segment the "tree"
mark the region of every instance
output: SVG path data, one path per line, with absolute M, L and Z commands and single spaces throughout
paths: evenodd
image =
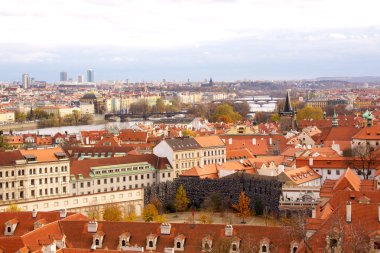
M 254 118 L 257 123 L 267 123 L 271 118 L 272 114 L 267 112 L 256 112 Z
M 199 217 L 200 222 L 203 224 L 211 224 L 213 221 L 212 216 L 208 213 L 201 213 Z
M 190 201 L 189 200 L 187 196 L 186 191 L 183 186 L 184 185 L 180 185 L 180 186 L 177 190 L 175 202 L 176 210 L 181 212 L 186 210 Z
M 351 157 L 349 157 L 349 151 L 345 151 L 345 155 L 348 155 L 347 160 L 348 166 L 355 170 L 358 175 L 362 175 L 364 179 L 368 179 L 371 174 L 371 169 L 374 169 L 379 156 L 377 152 L 375 152 L 374 148 L 368 143 L 362 143 L 364 144 L 359 144 L 352 149 L 351 152 Z
M 270 117 L 271 121 L 272 122 L 279 122 L 280 120 L 280 116 L 277 114 L 271 114 L 271 119 Z
M 18 205 L 14 203 L 10 204 L 5 210 L 7 212 L 18 212 L 22 211 L 20 207 L 18 207 Z
M 323 112 L 321 108 L 305 107 L 297 111 L 297 121 L 308 119 L 318 120 L 323 118 Z
M 127 211 L 125 211 L 123 220 L 126 221 L 135 221 L 137 217 L 135 211 L 135 207 L 132 205 L 128 205 Z
M 117 204 L 110 204 L 106 206 L 103 211 L 103 219 L 107 221 L 122 221 L 123 217 L 123 214 L 120 208 Z
M 153 196 L 150 201 L 150 204 L 153 204 L 156 208 L 159 213 L 162 214 L 164 210 L 164 208 L 162 203 L 156 195 L 153 195 Z
M 0 136 L 0 150 L 7 150 L 12 148 L 5 136 L 1 135 Z
M 197 134 L 192 131 L 188 129 L 186 129 L 182 131 L 182 136 L 188 136 L 195 137 L 196 135 Z
M 151 107 L 149 105 L 147 101 L 142 99 L 143 100 L 140 100 L 131 104 L 129 110 L 130 113 L 135 114 L 144 114 L 142 115 L 149 113 L 151 111 Z
M 223 199 L 222 198 L 221 194 L 220 194 L 217 192 L 213 192 L 208 195 L 204 202 L 204 206 L 207 211 L 214 212 L 219 212 L 224 211 L 225 208 Z
M 161 98 L 160 98 L 156 100 L 156 103 L 155 108 L 157 112 L 161 113 L 165 112 L 165 104 L 163 99 Z
M 249 207 L 250 200 L 251 199 L 246 196 L 244 190 L 242 193 L 241 191 L 239 198 L 238 203 L 232 205 L 233 208 L 238 212 L 238 216 L 242 218 L 242 223 L 245 223 L 245 218 L 249 217 L 251 215 L 251 211 Z
M 83 124 L 87 124 L 91 123 L 91 122 L 93 119 L 93 115 L 91 114 L 86 114 L 82 115 L 82 116 L 80 120 Z
M 225 104 L 218 105 L 215 110 L 212 116 L 212 120 L 215 122 L 219 122 L 232 123 L 243 120 L 242 119 L 242 116 L 238 113 L 233 110 L 232 106 L 227 103 L 223 103 Z
M 79 122 L 80 120 L 80 111 L 78 110 L 73 110 L 72 113 L 73 116 L 73 120 L 76 126 Z
M 243 118 L 246 118 L 248 113 L 250 112 L 250 107 L 247 101 L 244 101 L 240 103 L 234 103 L 233 106 L 233 110 L 240 114 Z
M 152 204 L 149 204 L 145 206 L 143 210 L 142 217 L 145 222 L 151 222 L 155 220 L 155 219 L 158 215 L 158 211 L 156 207 Z
M 166 215 L 162 214 L 163 215 L 156 215 L 158 216 L 154 217 L 154 221 L 160 223 L 162 223 L 167 222 L 167 218 Z
M 93 220 L 99 220 L 100 218 L 100 213 L 99 206 L 95 205 L 93 206 L 88 209 L 88 213 L 87 214 L 88 218 L 92 219 Z
M 290 235 L 294 240 L 299 241 L 303 241 L 305 245 L 306 249 L 305 252 L 309 252 L 313 253 L 313 250 L 309 242 L 308 232 L 306 227 L 307 223 L 306 218 L 307 220 L 308 216 L 305 210 L 300 210 L 288 220 L 287 219 L 284 227 L 285 231 L 284 232 Z
M 23 112 L 16 111 L 15 114 L 15 120 L 18 122 L 23 122 L 25 121 L 27 117 L 25 113 Z

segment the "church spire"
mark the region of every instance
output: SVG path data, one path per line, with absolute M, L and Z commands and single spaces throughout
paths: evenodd
M 334 113 L 332 123 L 332 127 L 338 127 L 338 118 L 336 113 L 334 110 Z
M 290 94 L 290 90 L 287 90 L 287 95 L 286 93 L 285 101 L 283 109 L 280 113 L 280 115 L 293 115 L 294 113 L 291 103 Z

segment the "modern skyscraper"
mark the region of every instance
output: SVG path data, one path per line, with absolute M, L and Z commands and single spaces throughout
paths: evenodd
M 60 72 L 60 81 L 62 82 L 66 82 L 68 80 L 67 76 L 67 72 Z
M 92 69 L 88 69 L 87 72 L 87 82 L 94 82 L 94 71 Z
M 26 89 L 30 86 L 30 78 L 29 74 L 25 73 L 22 75 L 22 86 L 25 90 Z
M 82 75 L 78 75 L 78 83 L 83 83 L 84 80 L 84 76 Z

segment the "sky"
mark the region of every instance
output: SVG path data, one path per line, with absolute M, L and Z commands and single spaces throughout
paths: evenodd
M 37 80 L 59 81 L 59 71 L 65 71 L 75 80 L 79 74 L 85 75 L 87 69 L 94 69 L 96 81 L 107 80 L 153 81 L 163 79 L 200 81 L 211 77 L 216 81 L 251 80 L 298 79 L 325 76 L 380 76 L 380 18 L 378 14 L 380 1 L 376 0 L 176 0 L 14 0 L 0 0 L 0 81 L 20 81 L 22 73 L 28 73 Z

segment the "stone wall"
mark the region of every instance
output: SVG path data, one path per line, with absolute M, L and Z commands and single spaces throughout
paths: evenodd
M 246 195 L 251 199 L 250 206 L 253 211 L 255 203 L 260 200 L 265 208 L 267 206 L 272 213 L 279 214 L 279 202 L 282 191 L 281 189 L 282 183 L 275 178 L 241 173 L 234 173 L 236 174 L 219 179 L 203 179 L 188 177 L 180 177 L 171 182 L 167 182 L 158 184 L 145 188 L 144 195 L 144 200 L 145 204 L 149 203 L 153 196 L 157 196 L 165 207 L 174 201 L 176 192 L 180 185 L 183 185 L 186 190 L 187 195 L 191 202 L 193 202 L 195 206 L 201 206 L 206 198 L 212 193 L 218 193 L 230 204 L 237 203 L 241 192 L 245 191 Z

